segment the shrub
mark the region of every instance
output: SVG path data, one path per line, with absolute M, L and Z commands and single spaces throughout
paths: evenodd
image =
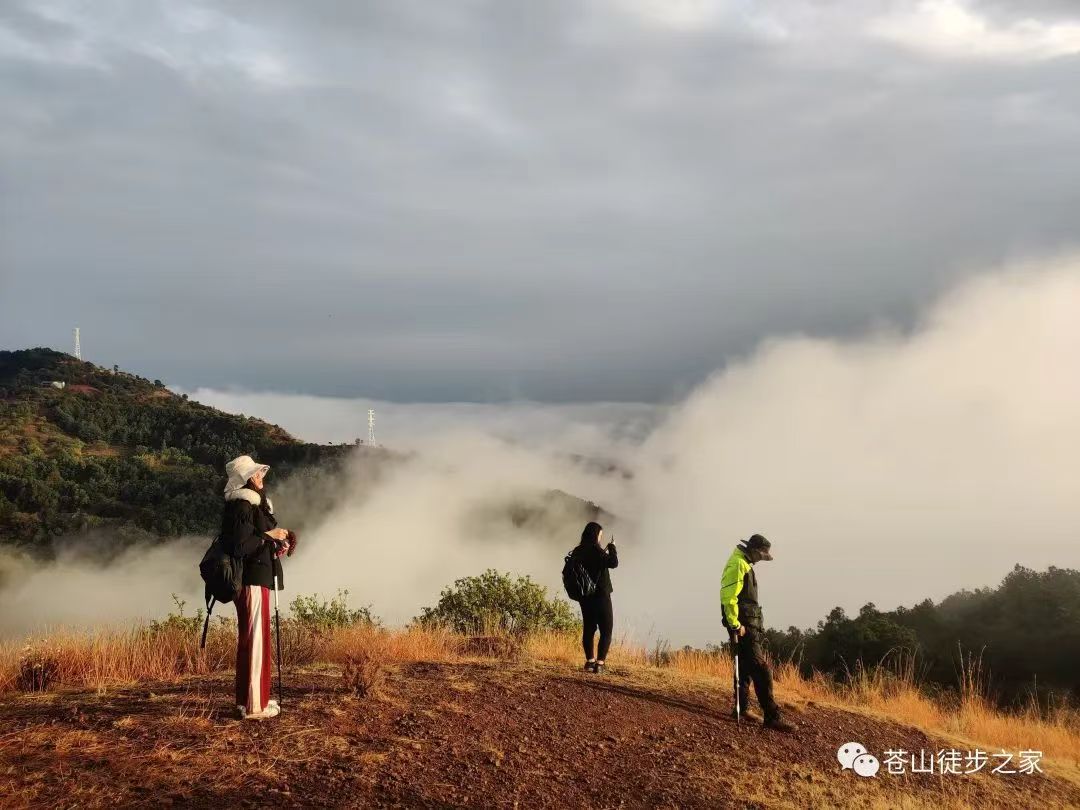
M 193 616 L 185 615 L 186 602 L 173 593 L 172 598 L 178 612 L 171 612 L 162 620 L 152 620 L 147 628 L 149 633 L 154 636 L 175 632 L 194 634 L 201 634 L 202 628 L 205 618 L 205 611 L 200 607 Z
M 482 575 L 462 578 L 441 592 L 439 601 L 435 607 L 426 607 L 415 621 L 424 626 L 444 626 L 458 633 L 490 633 L 500 631 L 521 634 L 541 630 L 567 630 L 580 626 L 576 613 L 568 602 L 557 597 L 548 598 L 546 588 L 534 582 L 527 576 L 512 579 L 510 575 L 490 569 Z
M 348 590 L 339 590 L 336 596 L 332 597 L 329 602 L 321 601 L 318 594 L 310 596 L 299 596 L 290 603 L 290 607 L 294 621 L 308 629 L 325 632 L 334 628 L 345 627 L 361 624 L 375 627 L 380 624 L 380 620 L 372 615 L 369 605 L 351 610 L 348 605 Z

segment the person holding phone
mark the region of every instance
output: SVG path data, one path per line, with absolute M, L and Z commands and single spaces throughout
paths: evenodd
M 601 525 L 590 521 L 583 530 L 579 544 L 572 553 L 580 562 L 597 586 L 595 593 L 580 600 L 583 626 L 582 646 L 586 658 L 585 671 L 600 674 L 604 674 L 606 656 L 610 646 L 613 627 L 613 612 L 611 596 L 613 591 L 609 570 L 617 567 L 619 562 L 613 539 L 605 546 L 603 542 L 604 535 Z M 594 656 L 594 641 L 599 630 L 599 644 Z

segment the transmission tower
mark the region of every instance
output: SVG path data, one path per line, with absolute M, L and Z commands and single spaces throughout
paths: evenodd
M 74 330 L 74 355 L 77 360 L 82 361 L 80 341 L 80 331 L 77 326 Z
M 368 439 L 369 445 L 374 446 L 375 444 L 375 413 L 374 409 L 368 409 L 368 426 L 369 430 L 368 435 Z

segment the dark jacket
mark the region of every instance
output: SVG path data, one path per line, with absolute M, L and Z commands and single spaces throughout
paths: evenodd
M 609 570 L 618 567 L 617 551 L 613 543 L 609 544 L 606 550 L 602 549 L 595 543 L 590 543 L 585 545 L 578 545 L 572 552 L 576 560 L 580 561 L 593 580 L 598 582 L 597 595 L 610 595 L 613 591 Z
M 274 541 L 264 533 L 276 527 L 277 523 L 267 504 L 266 498 L 262 497 L 258 506 L 243 498 L 226 501 L 221 521 L 221 537 L 226 549 L 244 560 L 243 584 L 273 588 L 276 573 L 279 590 L 283 588 L 283 572 L 280 560 L 274 556 Z M 255 492 L 248 488 L 245 492 Z

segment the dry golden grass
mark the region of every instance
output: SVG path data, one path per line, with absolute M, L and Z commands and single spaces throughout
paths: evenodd
M 149 680 L 170 680 L 182 676 L 217 672 L 232 666 L 234 659 L 235 637 L 223 627 L 218 627 L 209 635 L 206 649 L 200 651 L 197 638 L 177 627 L 152 632 L 149 628 L 137 627 L 124 630 L 108 630 L 85 633 L 63 631 L 22 642 L 5 642 L 0 645 L 0 692 L 26 685 L 27 673 L 36 668 L 48 671 L 46 687 L 61 686 L 88 688 L 101 688 L 109 685 Z
M 523 645 L 525 653 L 531 658 L 545 662 L 569 664 L 580 666 L 583 658 L 580 635 L 573 632 L 560 632 L 544 631 L 531 634 L 524 639 Z M 643 648 L 621 642 L 616 640 L 609 651 L 607 660 L 613 664 L 629 664 L 643 666 L 647 663 Z
M 351 658 L 376 648 L 382 659 L 389 663 L 417 662 L 421 661 L 438 662 L 456 660 L 461 639 L 457 635 L 441 630 L 413 627 L 398 631 L 390 631 L 365 625 L 357 625 L 350 627 L 337 629 L 326 635 L 314 660 L 340 664 Z
M 173 681 L 188 676 L 230 671 L 235 661 L 235 629 L 230 623 L 220 621 L 211 625 L 205 649 L 199 648 L 199 633 L 192 624 L 178 623 L 87 632 L 59 631 L 29 640 L 0 642 L 0 693 L 16 690 L 39 691 L 42 672 L 45 676 L 45 690 L 58 687 L 98 689 L 144 681 Z M 294 622 L 284 621 L 281 628 L 282 659 L 285 666 L 300 666 L 317 662 L 342 664 L 348 659 L 374 651 L 382 661 L 395 662 L 452 660 L 457 657 L 463 639 L 448 632 L 415 628 L 396 632 L 360 625 L 321 633 Z
M 1069 706 L 1046 709 L 1033 704 L 1018 712 L 1004 712 L 992 703 L 977 664 L 973 668 L 967 662 L 962 670 L 959 696 L 934 698 L 920 688 L 912 661 L 893 668 L 883 667 L 871 671 L 858 667 L 847 683 L 838 684 L 818 674 L 810 679 L 803 677 L 791 664 L 778 666 L 777 683 L 779 690 L 785 694 L 832 704 L 843 708 L 872 713 L 906 725 L 985 747 L 1017 751 L 1034 747 L 1063 763 L 1080 767 L 1080 714 Z
M 1080 765 L 1080 717 L 1073 709 L 1042 710 L 1033 706 L 1020 713 L 1004 713 L 991 704 L 973 677 L 954 701 L 932 698 L 922 691 L 911 672 L 857 671 L 847 684 L 838 684 L 822 676 L 804 678 L 792 664 L 780 664 L 773 670 L 780 698 L 791 703 L 815 701 L 855 711 L 868 712 L 930 732 L 965 740 L 987 748 L 1015 750 L 1037 747 L 1047 756 L 1067 764 Z M 230 670 L 234 663 L 235 637 L 232 625 L 220 621 L 212 626 L 205 651 L 198 648 L 198 633 L 181 624 L 90 632 L 59 632 L 28 641 L 0 643 L 0 693 L 24 690 L 34 683 L 33 667 L 44 667 L 48 674 L 47 690 L 59 687 L 100 689 L 143 681 L 167 681 Z M 343 666 L 348 662 L 375 660 L 389 665 L 411 662 L 447 662 L 479 657 L 499 657 L 504 645 L 476 644 L 450 632 L 416 627 L 393 631 L 361 625 L 320 633 L 287 621 L 282 626 L 283 661 L 287 667 L 323 662 Z M 624 642 L 614 644 L 607 659 L 611 667 L 653 668 L 677 677 L 729 684 L 733 674 L 729 657 L 697 651 L 651 649 Z M 582 657 L 577 634 L 542 632 L 529 635 L 514 647 L 531 660 L 578 666 Z

